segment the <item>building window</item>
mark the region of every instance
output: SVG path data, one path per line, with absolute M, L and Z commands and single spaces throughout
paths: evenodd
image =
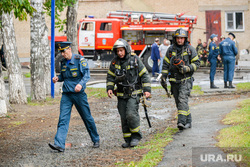
M 244 13 L 242 12 L 226 12 L 226 31 L 244 31 Z

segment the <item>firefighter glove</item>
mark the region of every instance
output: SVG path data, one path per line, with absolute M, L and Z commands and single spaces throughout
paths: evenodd
M 177 67 L 179 69 L 183 66 L 185 65 L 184 61 L 180 59 L 174 59 L 173 61 L 173 65 Z
M 182 66 L 179 70 L 180 73 L 184 74 L 188 72 L 190 72 L 190 67 L 188 66 L 184 66 L 186 65 Z

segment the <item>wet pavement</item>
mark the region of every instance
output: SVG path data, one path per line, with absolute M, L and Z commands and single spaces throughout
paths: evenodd
M 220 123 L 220 122 L 226 114 L 232 111 L 242 99 L 235 99 L 237 100 L 224 101 L 201 104 L 196 106 L 192 106 L 190 109 L 192 116 L 193 120 L 192 124 L 192 128 L 185 130 L 174 135 L 174 139 L 165 149 L 164 157 L 162 161 L 157 167 L 187 167 L 191 166 L 208 167 L 235 167 L 236 165 L 231 162 L 224 162 L 223 158 L 223 162 L 219 161 L 211 161 L 203 157 L 200 157 L 209 153 L 215 155 L 221 155 L 225 156 L 225 154 L 218 148 L 214 145 L 217 143 L 215 137 L 221 129 L 228 127 L 228 125 L 224 125 Z M 200 150 L 194 154 L 196 149 Z

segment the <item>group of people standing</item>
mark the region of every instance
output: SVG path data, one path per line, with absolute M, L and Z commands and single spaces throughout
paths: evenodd
M 219 60 L 223 59 L 224 75 L 224 88 L 235 88 L 232 83 L 233 80 L 236 61 L 236 55 L 238 54 L 238 50 L 234 41 L 235 37 L 235 35 L 234 34 L 230 32 L 228 35 L 228 38 L 226 38 L 220 42 L 219 46 L 216 45 L 216 43 L 218 39 L 217 35 L 213 34 L 210 36 L 211 42 L 209 45 L 209 53 L 208 60 L 210 63 L 210 87 L 211 89 L 218 88 L 214 83 L 214 78 L 216 71 L 217 60 Z
M 171 44 L 169 40 L 166 38 L 164 39 L 162 44 L 160 45 L 159 46 L 160 42 L 159 38 L 156 38 L 154 43 L 152 44 L 151 51 L 151 58 L 153 61 L 152 73 L 152 77 L 156 77 L 157 75 L 155 74 L 161 74 L 162 70 L 163 62 L 163 60 L 165 56 L 167 51 Z M 160 61 L 160 66 L 159 64 Z
M 235 66 L 237 63 L 236 59 L 238 58 L 238 47 L 235 39 L 235 35 L 231 32 L 228 34 L 228 38 L 221 36 L 220 40 L 220 44 L 217 46 L 216 44 L 219 39 L 218 40 L 218 35 L 214 34 L 211 35 L 208 43 L 208 47 L 206 42 L 201 43 L 201 39 L 198 39 L 198 44 L 196 48 L 196 50 L 199 56 L 201 64 L 201 68 L 203 66 L 207 67 L 210 66 L 210 73 L 209 77 L 210 81 L 210 88 L 213 89 L 219 88 L 214 83 L 214 78 L 216 71 L 216 67 L 222 67 L 223 65 L 224 71 L 224 88 L 235 88 L 232 83 L 233 79 Z

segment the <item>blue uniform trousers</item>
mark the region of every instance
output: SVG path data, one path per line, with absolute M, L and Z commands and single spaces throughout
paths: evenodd
M 155 72 L 159 73 L 158 58 L 157 60 L 153 60 L 152 74 L 152 76 L 155 76 Z
M 223 57 L 224 71 L 224 80 L 225 82 L 229 81 L 233 81 L 234 74 L 235 64 L 235 56 L 225 56 Z
M 211 59 L 210 62 L 210 81 L 213 82 L 214 80 L 214 78 L 216 71 L 217 59 Z
M 99 141 L 99 137 L 94 120 L 90 112 L 90 110 L 89 105 L 87 100 L 87 96 L 85 92 L 81 92 L 77 93 L 63 93 L 62 96 L 60 104 L 60 115 L 57 129 L 57 133 L 54 140 L 54 144 L 62 148 L 65 148 L 65 141 L 67 136 L 70 119 L 72 107 L 73 105 L 74 104 L 84 123 L 90 136 L 92 141 L 95 142 Z

